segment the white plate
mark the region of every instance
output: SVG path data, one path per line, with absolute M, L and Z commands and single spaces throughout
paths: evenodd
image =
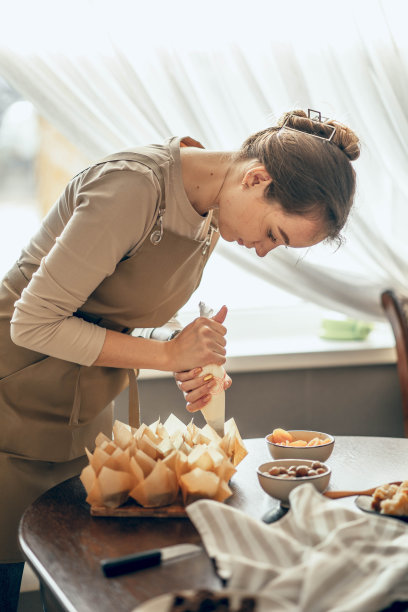
M 229 597 L 232 605 L 231 612 L 239 609 L 241 601 L 243 597 L 253 597 L 256 603 L 255 612 L 284 612 L 285 608 L 282 604 L 282 602 L 271 596 L 257 594 L 245 591 L 233 590 L 224 589 L 226 590 L 210 591 L 214 595 L 221 597 Z M 170 612 L 174 596 L 177 595 L 191 596 L 199 591 L 187 590 L 182 590 L 171 593 L 167 593 L 156 597 L 145 602 L 131 612 Z

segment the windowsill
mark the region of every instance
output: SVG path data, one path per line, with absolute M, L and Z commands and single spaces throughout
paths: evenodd
M 366 340 L 361 341 L 328 340 L 319 337 L 320 320 L 327 313 L 318 307 L 308 305 L 282 309 L 261 309 L 254 311 L 235 311 L 228 314 L 227 356 L 226 368 L 228 372 L 242 372 L 284 370 L 389 364 L 397 363 L 394 337 L 389 323 L 376 323 L 375 327 Z M 172 377 L 172 373 L 149 370 L 141 370 L 140 379 Z M 194 316 L 184 319 L 180 317 L 183 324 L 189 322 Z

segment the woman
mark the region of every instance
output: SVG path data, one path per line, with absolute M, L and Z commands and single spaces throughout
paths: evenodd
M 219 236 L 255 250 L 261 258 L 277 246 L 308 247 L 328 238 L 336 239 L 350 212 L 355 190 L 355 176 L 350 161 L 359 157 L 358 139 L 350 129 L 335 122 L 310 119 L 302 110 L 286 114 L 277 126 L 251 136 L 238 152 L 209 152 L 191 138 L 173 138 L 163 145 L 153 145 L 110 156 L 74 177 L 42 223 L 40 228 L 0 286 L 0 489 L 9 503 L 0 509 L 0 589 L 10 611 L 16 604 L 23 563 L 17 543 L 17 526 L 24 508 L 46 489 L 79 472 L 86 463 L 84 447 L 93 448 L 95 436 L 101 431 L 110 436 L 112 427 L 112 401 L 130 381 L 130 424 L 137 425 L 138 415 L 134 369 L 149 368 L 173 372 L 192 412 L 205 406 L 212 383 L 199 376 L 201 365 L 225 363 L 225 307 L 212 319 L 198 318 L 167 342 L 129 335 L 134 328 L 163 326 L 186 302 L 200 282 L 202 271 Z

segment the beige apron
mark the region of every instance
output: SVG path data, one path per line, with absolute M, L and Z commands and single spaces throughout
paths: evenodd
M 50 357 L 15 345 L 10 338 L 10 322 L 15 302 L 37 268 L 17 263 L 6 276 L 0 288 L 0 495 L 16 502 L 0 505 L 0 562 L 13 562 L 22 559 L 16 544 L 16 525 L 23 510 L 29 503 L 49 487 L 79 472 L 82 466 L 85 446 L 93 450 L 95 437 L 99 431 L 112 435 L 112 401 L 127 386 L 129 378 L 132 382 L 130 397 L 130 423 L 137 426 L 138 412 L 136 383 L 134 372 L 116 368 L 88 367 Z M 108 157 L 100 163 L 115 160 L 133 160 L 147 165 L 156 175 L 161 186 L 162 196 L 158 204 L 154 224 L 148 231 L 140 248 L 130 257 L 121 261 L 113 274 L 102 282 L 75 315 L 107 328 L 127 333 L 136 327 L 158 327 L 164 325 L 186 302 L 199 284 L 204 266 L 219 236 L 212 223 L 205 241 L 198 241 L 177 235 L 162 228 L 162 216 L 165 212 L 164 185 L 159 167 L 149 157 L 133 152 Z M 20 488 L 25 486 L 22 472 L 26 473 L 30 464 L 30 486 L 26 495 Z M 61 477 L 57 475 L 59 465 Z M 45 476 L 52 472 L 51 478 Z

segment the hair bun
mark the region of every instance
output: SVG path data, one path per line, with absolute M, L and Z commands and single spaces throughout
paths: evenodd
M 332 133 L 332 128 L 335 127 L 336 131 L 330 141 L 340 148 L 351 161 L 356 160 L 360 154 L 360 143 L 358 138 L 354 132 L 345 125 L 334 120 L 320 121 L 311 118 L 302 110 L 298 109 L 293 111 L 285 113 L 277 122 L 277 126 L 281 128 L 284 124 L 289 128 L 302 132 L 329 139 Z

